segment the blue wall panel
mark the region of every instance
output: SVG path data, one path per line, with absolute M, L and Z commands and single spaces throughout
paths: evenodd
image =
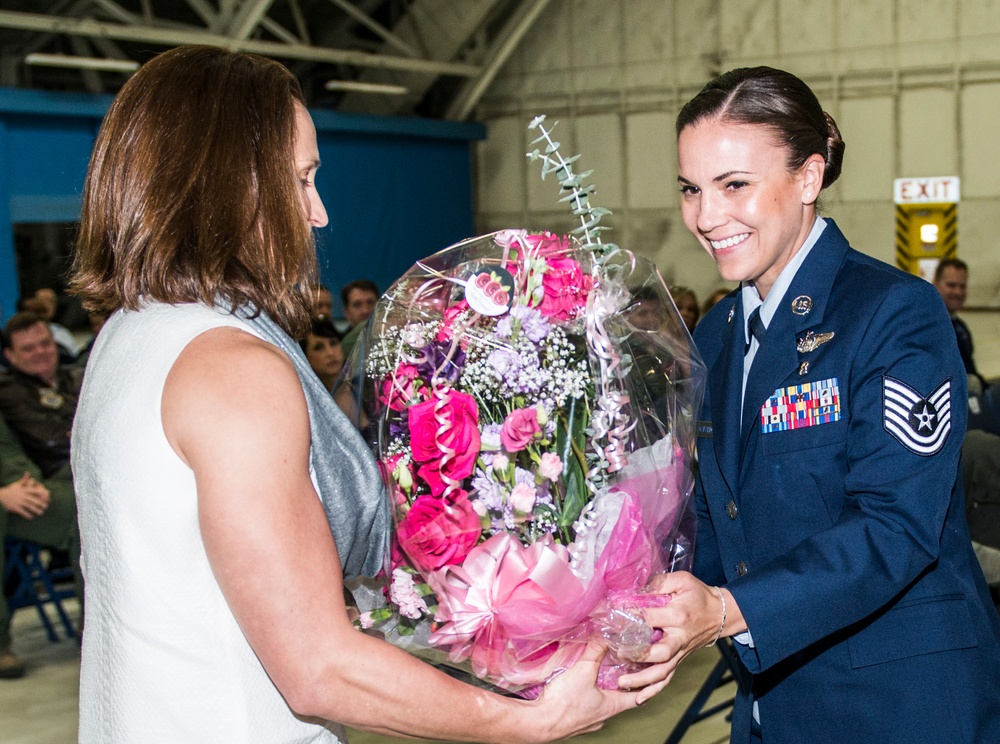
M 12 222 L 72 222 L 79 218 L 83 182 L 85 177 L 98 122 L 92 119 L 64 116 L 60 117 L 10 114 L 8 118 L 6 145 L 9 151 L 6 160 L 7 176 L 11 185 L 10 208 Z
M 415 261 L 471 234 L 473 222 L 470 142 L 486 136 L 481 125 L 343 114 L 314 110 L 322 165 L 316 183 L 330 215 L 330 226 L 318 232 L 317 243 L 323 279 L 331 288 L 339 305 L 339 286 L 355 278 L 371 278 L 383 290 Z M 0 89 L 0 309 L 5 320 L 14 310 L 19 291 L 11 224 L 17 222 L 70 222 L 78 220 L 84 176 L 96 133 L 111 97 Z
M 470 147 L 467 141 L 320 132 L 319 139 L 322 167 L 316 177 L 331 223 L 317 235 L 322 277 L 335 296 L 335 305 L 339 307 L 339 287 L 355 278 L 372 279 L 382 291 L 418 260 L 473 234 L 472 182 L 470 172 Z

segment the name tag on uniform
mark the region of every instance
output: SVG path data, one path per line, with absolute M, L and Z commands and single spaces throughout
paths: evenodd
M 761 408 L 761 432 L 765 434 L 802 428 L 839 421 L 841 414 L 838 377 L 777 389 Z

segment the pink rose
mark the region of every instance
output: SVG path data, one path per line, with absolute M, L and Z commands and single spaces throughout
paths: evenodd
M 509 229 L 498 232 L 494 238 L 494 242 L 501 248 L 516 249 L 520 248 L 529 250 L 533 256 L 543 257 L 558 253 L 566 253 L 570 247 L 570 240 L 565 236 L 558 236 L 550 232 L 530 233 L 522 229 Z
M 402 549 L 420 572 L 433 571 L 447 565 L 461 564 L 479 539 L 481 532 L 481 521 L 471 504 L 465 491 L 457 490 L 457 497 L 452 502 L 426 495 L 418 497 L 411 508 L 397 528 L 397 538 Z
M 408 419 L 413 459 L 422 465 L 418 470 L 418 475 L 426 481 L 435 497 L 444 492 L 448 480 L 459 481 L 472 474 L 481 443 L 478 425 L 478 411 L 474 399 L 468 394 L 449 390 L 444 393 L 444 404 L 437 412 L 438 398 L 433 396 L 428 400 L 410 407 Z
M 469 309 L 468 302 L 464 299 L 459 302 L 447 308 L 444 312 L 444 320 L 436 335 L 436 340 L 440 342 L 450 341 L 453 335 L 453 328 L 456 318 Z
M 501 442 L 505 451 L 514 452 L 524 449 L 540 431 L 536 410 L 532 408 L 514 410 L 506 417 L 501 430 Z
M 543 299 L 538 309 L 543 316 L 562 321 L 571 321 L 585 308 L 588 296 L 593 284 L 593 278 L 583 272 L 582 268 L 576 260 L 568 258 L 549 258 L 547 262 L 547 267 L 543 277 Z
M 401 411 L 417 394 L 415 388 L 415 381 L 419 379 L 419 374 L 416 366 L 412 364 L 402 364 L 391 374 L 384 379 L 381 386 L 379 397 L 380 402 L 386 405 L 392 410 Z
M 564 253 L 568 251 L 570 247 L 570 240 L 565 236 L 558 236 L 550 232 L 545 232 L 537 234 L 528 234 L 525 238 L 525 242 L 532 248 L 534 253 L 541 258 L 555 254 Z

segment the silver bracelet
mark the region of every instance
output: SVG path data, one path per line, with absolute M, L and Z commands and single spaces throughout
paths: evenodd
M 707 644 L 706 648 L 714 646 L 721 637 L 724 631 L 727 617 L 727 610 L 725 598 L 720 587 L 714 587 L 718 594 L 722 605 L 722 615 L 719 630 L 715 638 L 711 643 Z

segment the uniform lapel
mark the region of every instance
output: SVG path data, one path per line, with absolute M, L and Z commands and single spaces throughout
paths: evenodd
M 760 411 L 766 400 L 799 369 L 800 359 L 796 344 L 808 330 L 818 327 L 823 321 L 832 286 L 849 246 L 833 220 L 827 219 L 826 227 L 795 276 L 768 325 L 765 343 L 758 349 L 747 382 L 742 420 L 741 442 L 739 463 L 743 462 L 743 454 L 756 448 L 751 444 L 760 433 Z M 808 298 L 808 303 L 802 301 L 795 303 L 796 298 Z M 810 308 L 805 314 L 801 310 L 807 303 Z M 799 308 L 799 312 L 793 311 L 793 303 Z M 832 329 L 822 328 L 820 332 Z M 803 382 L 810 378 L 802 377 Z
M 743 369 L 743 352 L 745 341 L 742 303 L 737 293 L 731 317 L 723 332 L 725 336 L 719 358 L 713 366 L 709 382 L 714 421 L 713 442 L 722 473 L 730 489 L 735 493 L 737 489 L 740 445 L 740 398 Z

